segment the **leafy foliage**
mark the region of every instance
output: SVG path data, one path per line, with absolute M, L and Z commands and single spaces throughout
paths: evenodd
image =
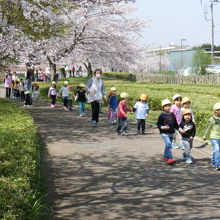
M 40 147 L 36 129 L 33 121 L 26 111 L 21 110 L 19 107 L 9 101 L 0 99 L 0 122 L 1 120 L 0 129 L 0 199 L 0 219 L 39 219 L 42 212 L 43 205 L 39 196 L 40 175 L 39 173 Z

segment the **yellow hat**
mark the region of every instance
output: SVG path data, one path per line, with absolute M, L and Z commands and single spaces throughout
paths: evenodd
M 213 108 L 215 110 L 213 111 L 218 110 L 220 109 L 220 102 L 219 102 L 215 104 Z
M 172 100 L 174 101 L 175 100 L 178 98 L 179 98 L 183 97 L 179 94 L 175 94 L 177 95 L 174 95 Z
M 64 81 L 64 85 L 68 85 L 68 81 Z
M 162 106 L 162 107 L 166 105 L 171 105 L 171 101 L 168 99 L 164 99 L 161 104 Z
M 55 85 L 57 83 L 54 81 L 52 81 L 52 85 Z
M 192 114 L 192 113 L 189 109 L 185 109 L 182 114 L 183 116 L 187 114 Z
M 191 102 L 189 98 L 188 97 L 184 97 L 182 100 L 182 104 L 189 102 Z
M 116 88 L 114 87 L 113 86 L 110 90 L 111 92 L 116 91 Z
M 85 87 L 85 84 L 84 83 L 80 83 L 79 87 L 80 86 L 81 87 Z
M 129 97 L 128 93 L 124 92 L 120 94 L 120 97 L 123 98 L 128 98 Z
M 141 94 L 140 96 L 140 100 L 145 101 L 147 100 L 147 95 L 145 94 Z

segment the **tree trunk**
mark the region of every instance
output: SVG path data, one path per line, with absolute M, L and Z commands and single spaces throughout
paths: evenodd
M 85 63 L 83 63 L 87 70 L 89 78 L 90 76 L 91 78 L 93 74 L 92 67 L 92 66 L 90 62 L 88 62 L 88 64 L 84 62 Z
M 56 75 L 56 71 L 57 67 L 56 66 L 55 59 L 52 61 L 50 57 L 47 57 L 48 63 L 49 61 L 49 66 L 52 71 L 51 79 L 53 80 L 55 75 Z

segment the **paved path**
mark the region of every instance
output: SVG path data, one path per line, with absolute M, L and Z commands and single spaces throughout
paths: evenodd
M 42 166 L 48 197 L 47 202 L 51 209 L 50 219 L 57 220 L 102 220 L 169 219 L 220 219 L 219 199 L 220 195 L 219 187 L 220 181 L 219 174 L 209 167 L 209 155 L 195 148 L 192 153 L 196 159 L 196 164 L 188 165 L 181 161 L 181 150 L 174 150 L 175 157 L 179 161 L 173 166 L 167 165 L 160 159 L 164 148 L 161 138 L 155 129 L 148 129 L 148 134 L 144 136 L 135 136 L 135 125 L 130 125 L 130 135 L 126 137 L 118 136 L 115 132 L 115 127 L 108 125 L 103 117 L 99 126 L 95 128 L 91 127 L 88 117 L 78 118 L 76 109 L 72 112 L 64 112 L 62 108 L 51 109 L 46 102 L 41 102 L 28 109 L 36 122 L 45 147 L 42 158 Z

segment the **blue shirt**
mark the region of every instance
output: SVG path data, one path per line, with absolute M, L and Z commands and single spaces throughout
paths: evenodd
M 117 96 L 113 95 L 115 96 L 111 95 L 109 97 L 109 107 L 115 110 L 118 106 L 118 103 Z

